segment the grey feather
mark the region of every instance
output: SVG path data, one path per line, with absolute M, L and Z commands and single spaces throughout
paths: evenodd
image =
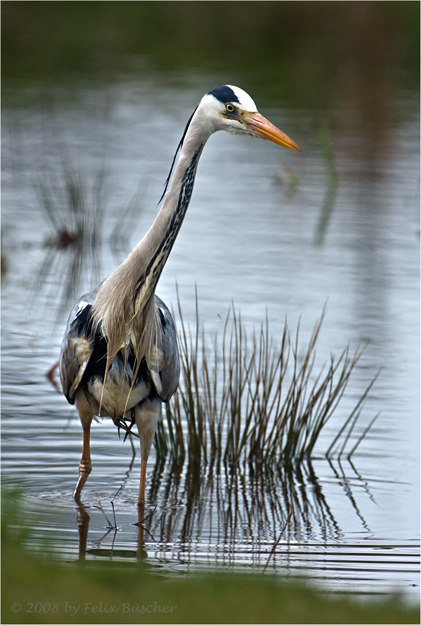
M 80 327 L 77 322 L 81 315 L 86 309 L 87 306 L 91 307 L 93 303 L 101 285 L 98 285 L 96 288 L 85 294 L 78 300 L 71 312 L 68 319 L 60 354 L 60 376 L 63 393 L 71 404 L 75 404 L 75 393 L 79 385 L 89 360 L 93 351 L 93 347 L 91 339 L 87 333 L 82 333 Z M 86 352 L 84 356 L 83 351 Z
M 155 303 L 159 311 L 161 319 L 161 348 L 164 355 L 160 371 L 161 385 L 162 385 L 161 392 L 157 391 L 164 401 L 168 401 L 177 389 L 179 381 L 180 367 L 179 353 L 177 339 L 176 330 L 172 315 L 163 301 L 157 296 L 155 296 Z

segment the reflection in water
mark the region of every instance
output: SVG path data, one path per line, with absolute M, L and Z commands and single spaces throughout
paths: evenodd
M 118 528 L 116 522 L 115 511 L 113 505 L 113 510 L 115 523 L 112 525 L 103 509 L 98 497 L 100 508 L 107 520 L 109 527 L 102 537 L 97 540 L 96 548 L 87 548 L 90 520 L 90 516 L 85 506 L 81 504 L 77 504 L 77 522 L 79 539 L 78 558 L 80 562 L 85 562 L 87 553 L 92 556 L 107 558 L 136 558 L 137 561 L 142 562 L 148 555 L 144 547 L 145 543 L 145 530 L 150 536 L 150 532 L 145 528 L 145 524 L 151 515 L 144 517 L 144 506 L 138 506 L 138 522 L 135 524 L 138 528 L 137 543 L 137 550 L 119 549 L 114 546 L 117 538 Z M 111 548 L 104 548 L 101 546 L 103 542 L 112 532 L 112 541 Z
M 113 523 L 105 510 L 106 504 L 98 500 L 98 506 L 107 522 L 108 529 L 96 542 L 96 548 L 86 550 L 89 525 L 89 514 L 83 505 L 78 505 L 79 558 L 83 560 L 86 554 L 110 558 L 133 557 L 142 560 L 146 557 L 145 538 L 156 544 L 156 549 L 161 550 L 178 544 L 183 553 L 183 563 L 196 560 L 198 544 L 204 542 L 217 551 L 219 564 L 233 565 L 238 561 L 238 554 L 245 550 L 252 557 L 253 566 L 262 567 L 267 560 L 271 549 L 280 544 L 279 551 L 291 543 L 306 543 L 319 540 L 344 542 L 344 534 L 336 520 L 311 461 L 295 466 L 278 466 L 271 469 L 264 465 L 258 470 L 246 463 L 235 467 L 225 467 L 223 471 L 218 471 L 211 465 L 204 468 L 196 465 L 189 465 L 184 471 L 182 466 L 157 462 L 147 499 L 158 504 L 148 515 L 142 506 L 138 506 L 138 531 L 136 551 L 121 550 L 118 546 L 118 497 L 122 486 L 110 502 L 113 512 Z M 365 530 L 370 530 L 356 502 L 350 482 L 342 472 L 342 488 Z M 111 547 L 102 547 L 102 542 L 112 533 Z M 332 463 L 332 470 L 339 476 Z
M 87 511 L 83 505 L 79 504 L 78 506 L 77 521 L 79 537 L 79 560 L 84 562 L 87 548 L 87 543 L 89 528 L 90 517 Z
M 316 230 L 315 241 L 315 245 L 322 245 L 324 240 L 328 225 L 334 209 L 337 192 L 338 181 L 335 166 L 335 159 L 330 130 L 327 120 L 325 120 L 319 124 L 319 141 L 326 169 L 326 189 L 325 196 Z

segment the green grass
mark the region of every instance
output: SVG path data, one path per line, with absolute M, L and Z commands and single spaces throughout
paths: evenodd
M 2 623 L 9 623 L 266 623 L 419 623 L 419 610 L 405 607 L 399 598 L 358 600 L 350 598 L 331 597 L 314 591 L 303 581 L 281 581 L 273 576 L 258 574 L 243 574 L 220 571 L 216 574 L 195 574 L 164 577 L 151 573 L 145 565 L 91 564 L 85 567 L 77 564 L 67 565 L 49 562 L 28 553 L 16 542 L 6 538 L 3 542 L 2 557 Z

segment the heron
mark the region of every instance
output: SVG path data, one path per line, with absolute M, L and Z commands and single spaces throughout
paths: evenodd
M 63 393 L 70 404 L 75 404 L 83 430 L 82 454 L 78 479 L 73 495 L 79 505 L 81 492 L 92 469 L 90 449 L 90 431 L 93 418 L 107 416 L 111 418 L 116 426 L 129 434 L 136 423 L 140 445 L 140 476 L 138 506 L 144 506 L 147 465 L 149 454 L 164 402 L 168 402 L 178 387 L 180 367 L 175 324 L 169 309 L 156 294 L 157 284 L 183 222 L 192 194 L 198 163 L 204 147 L 210 136 L 218 130 L 265 139 L 292 150 L 301 151 L 296 143 L 258 112 L 254 101 L 243 89 L 229 85 L 222 85 L 205 94 L 188 121 L 178 146 L 158 205 L 159 210 L 150 228 L 126 259 L 102 283 L 79 299 L 69 315 L 60 355 L 60 376 Z

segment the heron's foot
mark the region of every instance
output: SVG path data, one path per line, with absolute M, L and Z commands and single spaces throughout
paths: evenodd
M 73 496 L 76 502 L 76 503 L 80 504 L 80 498 L 81 492 L 88 477 L 92 470 L 92 466 L 90 461 L 82 461 L 79 466 L 79 477 Z

